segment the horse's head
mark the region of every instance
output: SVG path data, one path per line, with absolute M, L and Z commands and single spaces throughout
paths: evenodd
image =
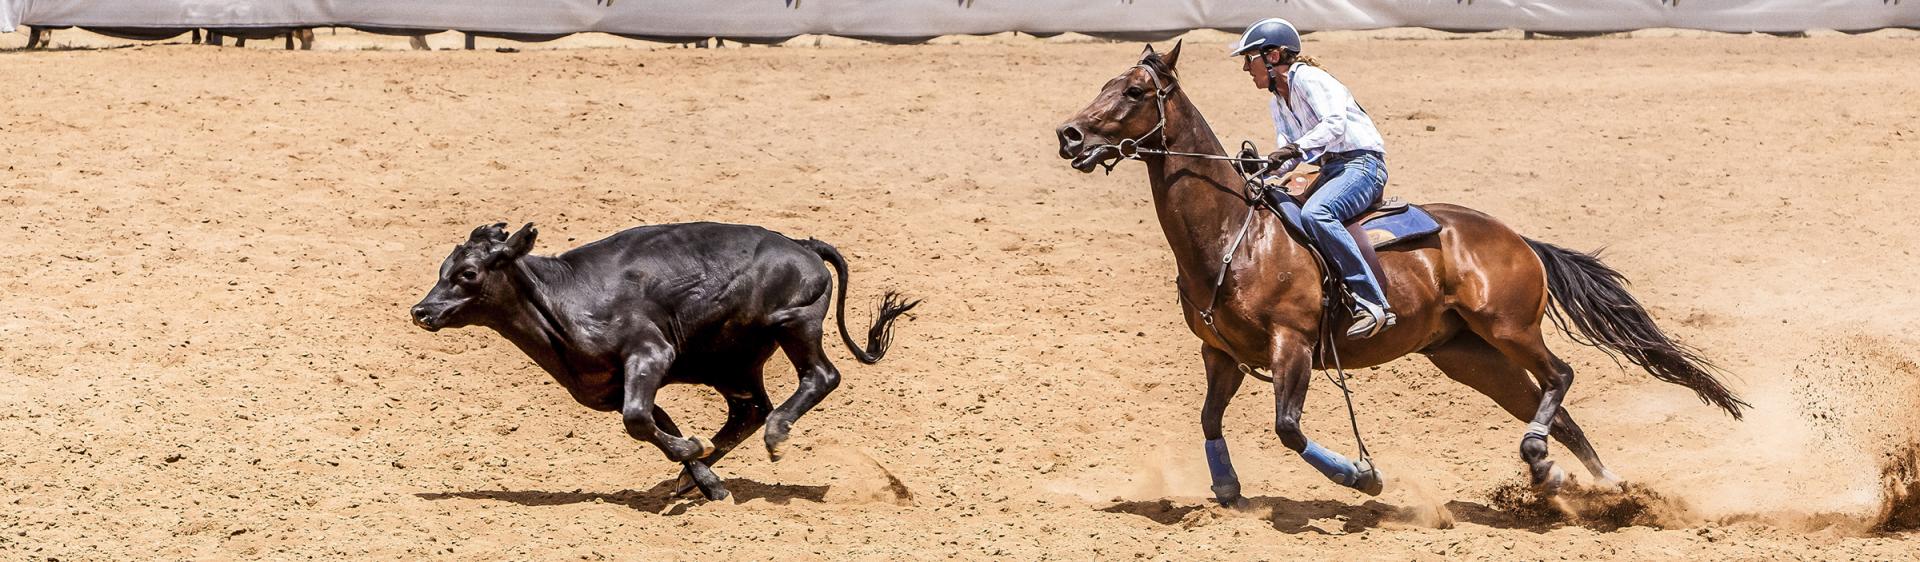
M 459 327 L 486 322 L 492 314 L 517 295 L 510 275 L 514 262 L 525 256 L 532 248 L 537 232 L 530 223 L 510 236 L 505 229 L 505 223 L 476 227 L 467 241 L 455 247 L 440 268 L 438 281 L 430 291 L 410 312 L 415 324 L 432 332 L 445 327 Z
M 1107 161 L 1123 157 L 1118 146 L 1122 141 L 1147 142 L 1154 140 L 1145 138 L 1160 132 L 1154 129 L 1164 125 L 1164 96 L 1170 94 L 1176 82 L 1175 67 L 1182 48 L 1178 43 L 1166 54 L 1156 53 L 1148 44 L 1139 63 L 1107 82 L 1093 101 L 1057 128 L 1060 157 L 1071 161 L 1071 166 L 1084 173 Z

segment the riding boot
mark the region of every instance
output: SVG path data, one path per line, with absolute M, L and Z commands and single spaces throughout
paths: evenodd
M 1397 316 L 1385 308 L 1361 298 L 1353 298 L 1356 305 L 1353 312 L 1354 321 L 1346 333 L 1347 337 L 1361 339 L 1370 338 L 1391 327 L 1397 322 Z

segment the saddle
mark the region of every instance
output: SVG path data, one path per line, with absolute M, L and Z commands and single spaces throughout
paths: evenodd
M 1388 282 L 1378 258 L 1376 249 L 1431 235 L 1440 231 L 1440 225 L 1422 208 L 1396 196 L 1375 201 L 1366 211 L 1344 222 L 1350 234 L 1356 241 L 1368 242 L 1359 245 L 1362 255 L 1374 278 L 1385 288 Z M 1286 198 L 1268 196 L 1268 202 L 1275 212 L 1302 241 L 1309 241 L 1302 214 L 1302 208 L 1319 174 L 1314 172 L 1288 174 L 1275 184 L 1266 185 L 1270 193 L 1284 193 Z M 1309 242 L 1307 246 L 1318 253 L 1319 249 Z M 1321 262 L 1331 267 L 1331 261 L 1322 258 Z

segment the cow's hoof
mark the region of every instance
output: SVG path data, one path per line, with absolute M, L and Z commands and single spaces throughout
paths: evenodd
M 686 465 L 686 469 L 691 476 L 696 486 L 707 500 L 719 500 L 724 499 L 730 495 L 721 479 L 704 464 L 697 462 L 691 462 Z
M 786 440 L 785 435 L 777 436 L 770 434 L 766 440 L 766 448 L 770 460 L 776 462 L 781 460 L 785 456 L 783 451 Z
M 696 483 L 690 472 L 684 468 L 677 477 L 668 481 L 665 485 L 669 491 L 669 497 L 679 497 L 684 496 L 692 492 L 697 488 Z
M 765 424 L 764 435 L 764 440 L 770 460 L 777 462 L 784 457 L 783 446 L 788 440 L 791 422 L 780 419 L 771 419 Z M 777 414 L 771 418 L 778 418 Z

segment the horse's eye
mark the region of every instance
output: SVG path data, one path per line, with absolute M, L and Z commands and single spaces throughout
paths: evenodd
M 1136 86 L 1127 88 L 1125 95 L 1129 98 L 1138 101 L 1144 96 L 1144 90 Z
M 478 275 L 477 271 L 470 269 L 461 272 L 458 275 L 459 280 L 464 283 L 472 283 L 477 281 Z

